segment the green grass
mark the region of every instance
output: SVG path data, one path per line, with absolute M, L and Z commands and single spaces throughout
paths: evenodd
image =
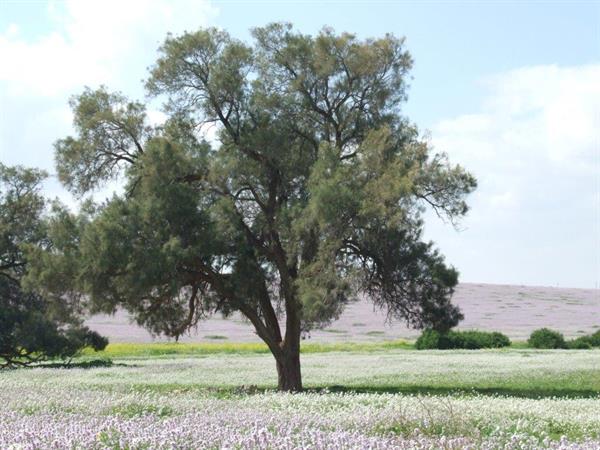
M 91 356 L 103 358 L 145 358 L 164 357 L 181 355 L 182 356 L 199 356 L 215 354 L 260 354 L 269 353 L 267 346 L 261 343 L 242 343 L 216 342 L 214 343 L 113 343 L 108 345 L 104 351 L 96 352 L 90 349 L 84 350 L 83 356 Z
M 509 348 L 518 349 L 526 349 L 530 348 L 528 345 L 526 340 L 522 341 L 511 341 L 511 346 L 510 344 Z
M 554 397 L 569 398 L 600 397 L 600 350 L 540 350 L 509 348 L 489 350 L 445 350 L 417 351 L 403 340 L 377 343 L 305 343 L 303 347 L 302 368 L 305 388 L 316 390 L 327 389 L 332 391 L 347 392 L 450 395 L 457 393 L 534 398 Z M 93 371 L 76 371 L 78 377 L 93 378 L 93 384 L 106 384 L 105 375 L 119 373 L 121 378 L 126 374 L 136 383 L 143 378 L 147 388 L 161 390 L 178 389 L 229 391 L 241 388 L 274 389 L 277 378 L 273 359 L 264 345 L 256 343 L 235 344 L 227 343 L 208 343 L 204 344 L 111 344 L 104 353 L 86 355 L 82 360 L 97 357 L 113 359 L 115 365 Z
M 210 343 L 110 343 L 104 351 L 96 352 L 87 348 L 82 355 L 103 358 L 146 358 L 176 356 L 200 356 L 218 354 L 269 354 L 269 349 L 265 344 L 257 343 L 210 342 Z M 382 351 L 400 349 L 407 350 L 414 349 L 413 344 L 403 340 L 372 343 L 352 343 L 348 342 L 334 343 L 321 343 L 311 342 L 302 344 L 301 352 L 305 354 L 337 352 L 363 352 Z
M 370 331 L 364 334 L 371 336 L 380 336 L 385 335 L 385 332 L 383 331 Z

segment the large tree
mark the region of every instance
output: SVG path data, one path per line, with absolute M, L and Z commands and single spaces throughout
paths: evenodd
M 39 170 L 6 166 L 0 163 L 0 367 L 9 367 L 26 365 L 54 357 L 67 358 L 73 356 L 84 347 L 91 346 L 97 350 L 105 347 L 107 343 L 105 339 L 82 325 L 80 303 L 72 303 L 62 298 L 45 298 L 37 292 L 25 289 L 22 283 L 28 269 L 27 251 L 46 252 L 49 248 L 48 229 L 43 218 L 47 202 L 41 194 L 41 183 L 47 174 Z
M 429 243 L 422 240 L 423 212 L 427 206 L 453 223 L 467 212 L 465 196 L 475 188 L 475 178 L 458 165 L 451 165 L 444 154 L 434 152 L 399 110 L 406 97 L 406 77 L 413 62 L 401 39 L 388 35 L 378 39 L 359 39 L 350 33 L 337 34 L 325 27 L 317 36 L 302 35 L 283 23 L 252 29 L 253 45 L 234 39 L 228 33 L 213 28 L 167 37 L 145 85 L 149 94 L 165 99 L 166 122 L 160 127 L 150 127 L 144 105 L 103 89 L 87 90 L 72 100 L 77 135 L 56 142 L 56 160 L 60 178 L 69 189 L 82 196 L 112 177 L 126 176 L 125 191 L 77 218 L 70 216 L 72 244 L 40 258 L 39 270 L 50 284 L 52 267 L 77 267 L 72 291 L 84 293 L 97 310 L 110 311 L 123 306 L 151 331 L 177 337 L 209 314 L 241 312 L 274 354 L 281 390 L 302 389 L 299 352 L 302 333 L 335 320 L 348 302 L 363 294 L 395 318 L 404 319 L 410 326 L 449 329 L 463 317 L 450 301 L 458 274 Z M 201 137 L 205 130 L 215 131 L 210 143 Z

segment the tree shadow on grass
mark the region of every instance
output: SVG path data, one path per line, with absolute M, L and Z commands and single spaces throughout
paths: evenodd
M 119 367 L 138 367 L 132 364 L 116 363 L 109 359 L 96 359 L 92 360 L 69 362 L 45 362 L 24 367 L 22 368 L 48 368 L 71 369 L 92 369 L 96 368 Z
M 472 396 L 508 397 L 534 399 L 553 398 L 566 399 L 589 398 L 600 398 L 600 391 L 591 389 L 547 388 L 513 388 L 497 387 L 465 388 L 430 386 L 366 386 L 318 385 L 305 388 L 303 392 L 326 395 L 331 393 L 364 394 L 424 395 L 441 397 L 450 396 Z M 277 392 L 275 387 L 247 385 L 220 387 L 211 387 L 204 385 L 176 385 L 140 386 L 142 390 L 155 389 L 161 392 L 178 391 L 178 392 L 197 391 L 219 398 L 234 398 L 240 396 L 251 396 Z
M 501 396 L 534 399 L 549 398 L 600 398 L 600 391 L 589 389 L 563 388 L 530 388 L 486 387 L 461 388 L 419 385 L 403 386 L 354 386 L 333 385 L 325 386 L 311 387 L 308 391 L 320 392 L 343 393 L 397 394 L 416 395 L 457 396 L 455 395 L 470 396 L 480 395 L 491 396 Z

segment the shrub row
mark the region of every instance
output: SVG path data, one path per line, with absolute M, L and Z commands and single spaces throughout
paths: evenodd
M 469 331 L 451 331 L 444 333 L 430 329 L 426 329 L 416 341 L 415 346 L 418 349 L 466 349 L 499 348 L 511 345 L 508 337 L 501 333 L 497 332 Z
M 533 331 L 528 341 L 528 345 L 533 348 L 546 349 L 588 349 L 596 347 L 600 347 L 600 330 L 591 335 L 581 336 L 571 340 L 566 341 L 562 333 L 547 328 L 543 328 Z
M 425 349 L 469 349 L 498 348 L 510 346 L 511 342 L 507 336 L 498 332 L 468 331 L 449 331 L 445 333 L 430 329 L 425 329 L 416 342 L 415 347 L 420 350 Z M 600 346 L 600 330 L 590 335 L 583 336 L 567 341 L 560 332 L 546 328 L 542 328 L 532 332 L 527 342 L 529 347 L 540 349 L 589 349 Z

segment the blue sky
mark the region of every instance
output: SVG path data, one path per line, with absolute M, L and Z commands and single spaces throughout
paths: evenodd
M 249 39 L 248 29 L 272 21 L 291 21 L 301 32 L 316 33 L 324 24 L 365 37 L 392 33 L 403 36 L 415 62 L 405 113 L 424 131 L 437 151 L 446 151 L 452 160 L 474 171 L 481 185 L 471 199 L 472 211 L 457 230 L 433 217 L 427 221 L 426 236 L 436 242 L 451 264 L 460 269 L 462 281 L 597 288 L 600 278 L 600 2 L 448 2 L 360 2 L 274 1 L 262 2 L 186 0 L 29 2 L 0 0 L 0 160 L 5 163 L 41 166 L 52 171 L 52 143 L 70 132 L 69 96 L 102 83 L 135 98 L 144 97 L 140 82 L 155 57 L 155 51 L 167 31 L 176 33 L 214 24 L 242 39 Z M 72 202 L 67 193 L 53 180 L 46 185 L 48 195 Z M 109 188 L 97 195 L 107 195 Z

